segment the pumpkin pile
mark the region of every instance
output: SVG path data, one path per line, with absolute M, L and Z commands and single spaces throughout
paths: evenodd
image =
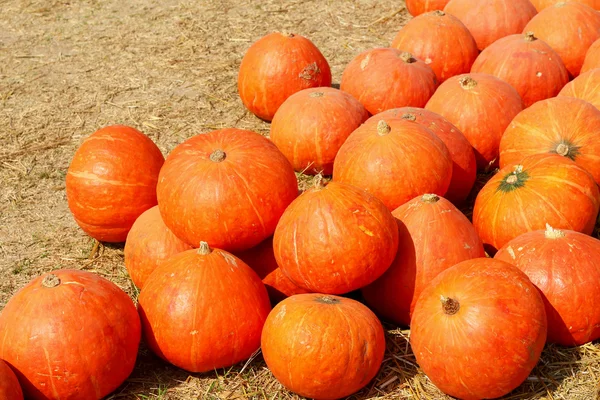
M 600 207 L 600 96 L 600 20 L 600 3 L 515 0 L 406 0 L 413 17 L 386 47 L 363 50 L 354 56 L 342 73 L 340 89 L 333 88 L 329 63 L 313 42 L 297 33 L 270 33 L 252 44 L 239 65 L 238 88 L 243 106 L 270 125 L 270 137 L 234 127 L 198 134 L 175 146 L 165 159 L 153 140 L 132 127 L 108 125 L 89 136 L 76 151 L 66 177 L 66 199 L 76 222 L 86 234 L 102 242 L 124 242 L 125 268 L 140 291 L 137 305 L 113 283 L 89 272 L 60 269 L 36 278 L 14 295 L 0 315 L 0 393 L 36 399 L 103 398 L 125 381 L 133 369 L 140 340 L 164 361 L 191 372 L 209 372 L 248 360 L 260 348 L 271 373 L 290 391 L 313 399 L 337 399 L 357 392 L 375 377 L 387 352 L 382 321 L 411 329 L 410 342 L 419 365 L 441 391 L 462 399 L 498 398 L 520 386 L 538 363 L 546 342 L 575 347 L 600 338 L 600 241 L 592 236 Z M 311 185 L 300 191 L 297 176 L 313 176 Z M 477 174 L 490 178 L 481 188 L 475 185 Z M 80 330 L 68 329 L 76 317 Z

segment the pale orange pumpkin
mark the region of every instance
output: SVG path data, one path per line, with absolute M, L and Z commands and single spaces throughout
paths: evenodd
M 586 53 L 583 64 L 581 69 L 580 74 L 582 74 L 593 69 L 600 68 L 600 38 L 591 45 Z
M 597 108 L 600 109 L 600 68 L 596 68 L 588 71 L 581 74 L 570 82 L 559 92 L 558 97 L 571 97 L 580 99 L 590 103 Z M 586 123 L 583 121 L 570 121 L 574 123 Z

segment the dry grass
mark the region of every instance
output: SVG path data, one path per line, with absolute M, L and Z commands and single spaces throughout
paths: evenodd
M 136 292 L 124 269 L 122 246 L 97 246 L 77 228 L 67 208 L 63 181 L 71 158 L 81 139 L 104 125 L 119 123 L 132 125 L 148 134 L 165 154 L 181 141 L 197 133 L 223 127 L 240 127 L 267 134 L 270 127 L 245 111 L 236 93 L 236 74 L 242 56 L 252 41 L 273 30 L 289 30 L 310 37 L 329 60 L 336 84 L 345 65 L 360 51 L 388 44 L 407 18 L 402 1 L 350 0 L 277 1 L 177 0 L 61 0 L 2 0 L 0 6 L 0 220 L 0 310 L 18 289 L 40 273 L 63 267 L 91 270 L 112 280 L 135 298 Z M 152 399 L 291 399 L 296 397 L 284 390 L 267 370 L 260 356 L 248 365 L 201 375 L 192 375 L 160 362 L 142 346 L 138 365 L 132 376 L 111 398 Z M 528 381 L 507 398 L 518 399 L 597 399 L 600 374 L 600 344 L 570 349 L 549 346 Z M 439 399 L 444 398 L 418 369 L 407 341 L 408 331 L 389 330 L 388 351 L 378 378 L 352 399 Z M 303 185 L 311 184 L 306 178 L 300 178 Z

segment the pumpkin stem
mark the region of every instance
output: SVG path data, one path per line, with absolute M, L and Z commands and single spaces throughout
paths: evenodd
M 410 52 L 402 52 L 399 57 L 406 63 L 414 63 L 417 61 Z
M 404 113 L 401 118 L 405 120 L 412 121 L 414 122 L 417 119 L 415 114 L 411 113 Z
M 296 35 L 292 33 L 285 30 L 284 30 L 280 32 L 282 35 L 287 37 L 292 38 Z
M 459 311 L 460 307 L 460 306 L 459 302 L 451 298 L 441 295 L 440 298 L 442 304 L 442 308 L 445 314 L 449 315 L 453 315 L 457 313 Z
M 546 222 L 546 226 L 545 237 L 547 239 L 556 239 L 560 238 L 565 237 L 565 233 L 561 230 L 555 229 L 552 227 L 547 223 Z
M 516 165 L 513 171 L 505 175 L 501 182 L 499 184 L 497 191 L 508 192 L 512 191 L 524 186 L 526 181 L 530 178 L 527 172 L 523 170 L 523 165 Z
M 535 38 L 534 32 L 530 31 L 529 31 L 525 33 L 524 36 L 525 41 L 530 42 L 534 42 L 532 41 L 538 40 L 536 36 Z
M 323 181 L 323 175 L 320 173 L 316 174 L 313 181 L 314 188 L 318 190 L 323 189 L 324 186 Z
M 440 200 L 440 197 L 438 195 L 434 194 L 424 194 L 421 199 L 422 202 L 430 204 L 435 203 Z
M 324 96 L 324 93 L 322 92 L 313 92 L 309 94 L 309 97 L 313 98 L 322 97 Z
M 444 11 L 440 10 L 436 10 L 432 12 L 433 15 L 438 16 L 444 16 L 446 15 Z
M 199 248 L 197 252 L 198 254 L 203 255 L 207 255 L 211 253 L 212 251 L 212 250 L 207 242 L 201 240 Z
M 52 274 L 47 274 L 42 281 L 42 285 L 47 288 L 53 288 L 59 285 L 60 285 L 61 281 L 60 280 L 56 275 Z
M 390 133 L 391 129 L 391 128 L 387 123 L 385 120 L 380 120 L 377 125 L 377 132 L 379 136 L 384 136 Z
M 340 300 L 332 296 L 326 295 L 322 296 L 319 296 L 315 298 L 316 301 L 321 303 L 328 304 L 335 304 L 340 303 Z
M 569 152 L 569 146 L 564 143 L 561 143 L 557 145 L 556 149 L 556 153 L 562 156 L 566 156 Z
M 226 154 L 223 150 L 219 149 L 218 149 L 211 153 L 209 157 L 211 161 L 216 162 L 221 162 L 225 160 L 226 158 Z
M 475 80 L 469 76 L 459 78 L 459 82 L 462 88 L 466 90 L 471 90 L 475 88 L 478 84 L 476 80 Z

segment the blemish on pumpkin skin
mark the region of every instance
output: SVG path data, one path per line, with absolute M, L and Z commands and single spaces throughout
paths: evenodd
M 509 246 L 507 249 L 508 254 L 509 253 L 513 260 L 517 259 L 516 258 L 515 252 L 514 251 L 512 247 L 513 246 Z
M 236 267 L 238 266 L 236 261 L 235 257 L 227 253 L 222 253 L 222 256 L 228 264 Z
M 190 335 L 194 336 L 194 335 L 198 334 L 198 331 L 196 330 L 194 330 L 190 332 Z
M 371 55 L 372 54 L 369 54 L 361 61 L 360 66 L 361 70 L 364 70 L 367 66 L 370 61 Z
M 373 237 L 374 235 L 374 233 L 364 226 L 363 225 L 359 225 L 359 229 L 363 232 L 369 236 Z

